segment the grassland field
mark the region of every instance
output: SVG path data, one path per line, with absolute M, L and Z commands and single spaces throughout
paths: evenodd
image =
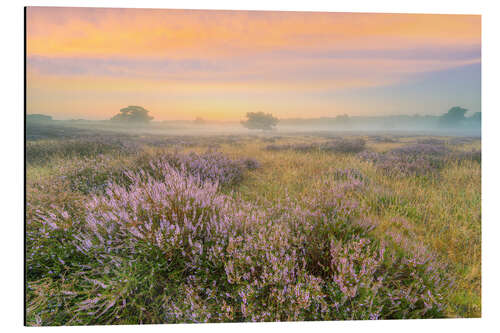
M 333 135 L 262 133 L 243 135 L 177 136 L 115 134 L 51 138 L 38 137 L 27 141 L 26 172 L 26 300 L 28 325 L 62 325 L 182 322 L 413 318 L 440 317 L 479 317 L 481 313 L 481 160 L 476 157 L 468 158 L 466 153 L 481 151 L 480 138 L 470 138 L 363 134 Z M 242 230 L 223 239 L 200 236 L 204 253 L 196 257 L 187 243 L 175 243 L 182 248 L 165 247 L 146 235 L 146 228 L 125 251 L 117 245 L 108 251 L 98 247 L 99 237 L 87 230 L 86 224 L 106 217 L 96 207 L 112 215 L 114 207 L 106 189 L 112 183 L 144 189 L 152 180 L 131 184 L 122 180 L 126 171 L 138 172 L 148 169 L 158 156 L 204 156 L 208 151 L 215 152 L 229 161 L 251 161 L 247 166 L 231 172 L 229 181 L 217 180 L 218 186 L 210 200 L 234 200 L 236 209 L 248 203 L 254 208 L 233 214 L 244 221 Z M 245 232 L 259 234 L 263 231 L 249 223 L 251 219 L 266 221 L 270 234 L 281 232 L 272 226 L 294 218 L 277 209 L 287 203 L 303 208 L 304 221 L 314 221 L 320 212 L 323 220 L 349 233 L 347 238 L 319 222 L 312 222 L 306 238 L 294 234 L 295 223 L 284 235 L 276 236 L 270 252 L 276 253 L 277 263 L 259 264 L 259 257 L 248 259 L 259 273 L 247 272 L 243 261 L 229 265 L 227 259 L 213 259 L 207 242 L 222 242 L 219 258 L 229 258 L 232 246 L 241 247 L 240 252 L 245 253 Z M 426 300 L 416 300 L 424 293 L 434 292 L 433 285 L 424 275 L 415 276 L 403 259 L 410 257 L 424 248 L 439 265 L 423 269 L 422 274 L 432 274 L 434 267 L 442 267 L 446 286 L 435 292 L 441 299 L 435 308 Z M 399 170 L 391 170 L 392 160 L 378 162 L 384 154 L 403 148 L 423 146 L 445 147 L 447 156 L 461 157 L 427 160 L 413 168 L 406 159 Z M 361 239 L 368 239 L 371 244 L 366 256 L 350 264 L 353 274 L 343 271 L 344 265 L 320 257 L 343 253 L 358 255 L 348 244 L 356 244 Z M 363 147 L 356 152 L 322 149 L 339 136 L 346 140 L 363 140 Z M 372 274 L 381 280 L 363 278 L 361 271 L 376 261 Z M 156 217 L 136 212 L 134 226 Z M 196 222 L 207 217 L 212 210 L 200 205 Z M 370 223 L 369 227 L 351 230 L 348 223 Z M 296 272 L 290 277 L 277 277 L 285 268 Z M 292 256 L 293 264 L 283 266 L 281 260 Z M 256 239 L 253 250 L 266 251 Z M 365 152 L 379 154 L 377 158 L 363 158 Z M 383 247 L 387 249 L 380 259 L 374 254 Z M 293 287 L 296 292 L 289 294 L 280 291 Z M 131 253 L 130 248 L 137 249 L 137 262 Z M 339 205 L 334 215 L 328 205 Z M 397 301 L 391 288 L 401 293 Z M 95 244 L 83 249 L 85 241 Z M 280 246 L 290 252 L 279 254 Z M 185 304 L 176 297 L 192 300 Z M 343 286 L 342 277 L 351 282 Z M 344 244 L 340 251 L 334 244 Z M 347 208 L 354 212 L 342 215 Z M 397 234 L 404 238 L 399 244 Z M 334 201 L 325 200 L 331 194 Z M 263 277 L 270 271 L 268 281 Z M 405 297 L 414 301 L 400 301 Z

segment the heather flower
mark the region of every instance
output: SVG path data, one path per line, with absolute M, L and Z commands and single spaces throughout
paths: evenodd
M 274 144 L 268 145 L 264 148 L 269 151 L 280 151 L 291 150 L 301 152 L 324 151 L 328 152 L 347 153 L 357 153 L 364 150 L 366 144 L 365 140 L 360 138 L 356 139 L 346 139 L 339 138 L 323 143 L 310 143 L 284 144 L 280 145 Z
M 451 153 L 449 149 L 445 145 L 439 144 L 415 144 L 397 148 L 385 153 L 369 152 L 364 152 L 357 155 L 362 161 L 368 161 L 373 163 L 381 170 L 390 175 L 402 176 L 415 175 L 424 175 L 431 174 L 442 169 Z
M 238 183 L 246 170 L 258 164 L 254 159 L 234 160 L 220 153 L 211 151 L 201 154 L 168 153 L 157 157 L 139 156 L 137 162 L 141 167 L 128 169 L 116 175 L 111 173 L 105 182 L 95 181 L 91 172 L 81 172 L 78 163 L 66 169 L 66 178 L 57 180 L 67 187 L 73 179 L 88 180 L 89 188 L 97 188 L 85 196 L 76 188 L 70 201 L 50 207 L 30 199 L 27 264 L 32 289 L 42 288 L 47 281 L 73 279 L 77 282 L 71 287 L 61 283 L 58 288 L 49 287 L 48 299 L 72 314 L 66 317 L 61 310 L 61 321 L 73 324 L 92 323 L 120 323 L 132 313 L 142 323 L 311 320 L 443 317 L 443 294 L 449 286 L 445 268 L 438 256 L 414 239 L 410 223 L 401 219 L 393 222 L 401 231 L 391 231 L 382 241 L 374 235 L 379 221 L 366 216 L 366 208 L 358 196 L 373 185 L 361 171 L 355 168 L 333 169 L 307 195 L 297 200 L 286 192 L 281 200 L 270 201 L 260 198 L 254 202 L 244 200 L 238 193 L 224 194 L 220 187 Z M 104 168 L 106 158 L 91 160 L 98 169 Z M 443 156 L 426 148 L 424 155 Z M 391 156 L 404 155 L 396 150 Z
M 223 154 L 215 151 L 209 151 L 202 154 L 191 153 L 187 154 L 175 153 L 169 153 L 161 156 L 153 160 L 149 160 L 149 164 L 153 163 L 153 166 L 145 164 L 144 169 L 148 170 L 155 169 L 154 163 L 167 164 L 174 168 L 181 170 L 200 179 L 200 181 L 209 181 L 213 183 L 217 183 L 223 185 L 231 185 L 240 182 L 243 178 L 244 166 L 248 166 L 236 160 L 232 160 Z M 254 160 L 252 161 L 250 166 L 255 166 Z M 155 175 L 158 170 L 152 170 Z

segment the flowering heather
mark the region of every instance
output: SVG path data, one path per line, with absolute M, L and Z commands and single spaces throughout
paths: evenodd
M 361 160 L 373 162 L 380 169 L 388 174 L 404 176 L 411 175 L 424 175 L 429 174 L 441 169 L 444 165 L 447 157 L 450 153 L 449 149 L 445 146 L 440 144 L 435 145 L 431 144 L 414 144 L 397 148 L 385 153 L 370 152 L 366 151 L 357 155 Z
M 188 173 L 200 179 L 202 181 L 208 181 L 224 185 L 231 185 L 239 183 L 243 178 L 243 171 L 247 168 L 258 167 L 258 161 L 248 159 L 248 165 L 245 161 L 233 160 L 221 153 L 216 151 L 210 151 L 200 154 L 195 153 L 183 154 L 178 152 L 165 154 L 152 160 L 147 160 L 146 169 L 150 169 L 150 163 L 156 164 L 155 160 L 161 163 L 165 163 L 179 170 L 184 169 Z
M 380 169 L 389 174 L 402 176 L 431 174 L 442 169 L 447 163 L 455 161 L 459 163 L 466 161 L 472 161 L 481 162 L 481 150 L 463 151 L 452 151 L 443 144 L 414 144 L 397 148 L 385 153 L 380 153 L 369 151 L 363 152 L 357 155 L 361 160 L 372 162 Z
M 292 150 L 301 152 L 320 151 L 332 152 L 347 153 L 357 153 L 365 149 L 365 140 L 360 138 L 356 139 L 351 139 L 335 138 L 334 140 L 323 143 L 311 143 L 285 144 L 279 145 L 275 144 L 267 145 L 265 149 L 269 151 L 281 151 Z
M 280 144 L 282 145 L 274 144 L 268 145 L 264 148 L 269 151 L 281 151 L 292 150 L 302 152 L 316 151 L 319 150 L 320 146 L 319 144 L 310 144 L 302 143 L 300 144 Z
M 301 142 L 298 138 L 276 137 L 280 144 L 270 145 L 259 136 L 167 137 L 139 136 L 132 138 L 117 137 L 125 148 L 87 151 L 81 155 L 68 148 L 67 153 L 49 154 L 45 163 L 31 162 L 27 165 L 26 229 L 27 325 L 145 324 L 152 323 L 334 320 L 446 317 L 476 313 L 480 299 L 467 300 L 477 287 L 474 258 L 458 259 L 480 253 L 476 238 L 464 234 L 480 234 L 480 226 L 471 225 L 469 220 L 480 219 L 480 192 L 473 183 L 480 174 L 481 151 L 438 143 L 418 143 L 381 153 L 365 149 L 354 156 L 344 152 L 359 151 L 353 138 L 343 139 L 324 132 L 314 144 L 308 136 Z M 453 179 L 450 186 L 441 181 L 406 181 L 403 177 L 434 174 L 443 169 L 440 180 Z M 193 153 L 164 148 L 194 147 L 197 152 L 211 146 L 220 146 L 219 150 Z M 55 145 L 54 151 L 61 150 L 62 141 L 38 141 L 46 145 Z M 278 155 L 261 150 L 266 145 L 280 151 Z M 314 152 L 314 157 L 298 153 L 291 151 Z
M 98 137 L 75 140 L 77 139 L 72 139 L 45 141 L 28 141 L 26 144 L 26 160 L 27 164 L 46 164 L 55 157 L 63 158 L 80 157 L 92 157 L 102 154 L 115 152 L 118 153 L 131 153 L 139 150 L 138 145 L 131 141 L 117 138 L 110 138 L 102 136 L 96 136 Z
M 343 153 L 359 153 L 365 149 L 366 141 L 361 138 L 350 139 L 342 138 L 338 138 L 326 144 L 323 148 L 324 150 Z
M 445 156 L 450 151 L 447 147 L 442 144 L 428 144 L 420 143 L 396 148 L 390 151 L 391 154 L 398 155 L 409 155 L 413 157 L 416 157 L 424 155 L 428 156 L 439 157 Z
M 116 161 L 108 156 L 100 155 L 92 158 L 84 158 L 68 160 L 60 166 L 58 170 L 61 180 L 68 182 L 68 185 L 71 190 L 81 192 L 85 194 L 96 193 L 102 193 L 110 182 L 122 182 L 126 180 L 124 176 L 125 171 L 127 170 L 125 165 L 117 164 Z
M 337 180 L 327 181 L 319 191 L 300 204 L 289 198 L 274 205 L 257 206 L 219 193 L 217 182 L 200 181 L 200 177 L 176 168 L 166 161 L 154 165 L 154 175 L 143 171 L 126 173 L 131 185 L 110 184 L 103 195 L 94 196 L 86 202 L 83 218 L 77 224 L 63 208 L 38 215 L 39 237 L 60 239 L 59 247 L 43 263 L 56 276 L 74 272 L 78 266 L 79 289 L 64 289 L 58 295 L 60 304 L 76 316 L 64 319 L 71 324 L 96 323 L 112 323 L 134 312 L 142 323 L 362 319 L 434 317 L 443 315 L 439 298 L 443 285 L 420 275 L 429 271 L 426 262 L 405 259 L 407 254 L 389 251 L 369 233 L 375 225 L 365 218 L 358 202 L 347 196 L 350 186 L 339 186 L 359 181 L 360 173 L 352 170 L 338 172 Z M 35 290 L 40 287 L 39 282 L 30 285 Z M 416 263 L 424 268 L 415 271 Z M 43 318 L 51 318 L 47 312 Z

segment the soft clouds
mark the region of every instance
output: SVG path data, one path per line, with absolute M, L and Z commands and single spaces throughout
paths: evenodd
M 440 73 L 480 63 L 480 20 L 479 16 L 441 15 L 367 14 L 274 12 L 188 11 L 174 10 L 51 8 L 33 7 L 28 9 L 27 27 L 28 112 L 44 112 L 63 117 L 80 117 L 107 118 L 126 103 L 149 105 L 156 119 L 191 118 L 201 113 L 207 118 L 223 117 L 237 119 L 245 112 L 261 107 L 282 117 L 302 115 L 306 117 L 351 112 L 361 114 L 359 98 L 378 99 L 371 91 L 377 87 L 396 87 L 418 82 L 424 73 Z M 429 91 L 428 102 L 447 99 L 446 93 Z M 453 83 L 441 81 L 443 91 L 453 95 Z M 439 75 L 425 78 L 430 86 Z M 349 91 L 359 93 L 348 100 Z M 317 96 L 339 96 L 339 100 Z M 480 87 L 472 86 L 473 91 L 480 91 Z M 477 100 L 477 94 L 467 94 Z M 397 109 L 402 114 L 409 110 Z

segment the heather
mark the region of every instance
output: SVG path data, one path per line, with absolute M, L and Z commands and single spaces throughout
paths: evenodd
M 104 137 L 98 137 L 96 138 L 84 138 L 76 139 L 54 140 L 26 141 L 26 162 L 32 164 L 44 164 L 49 163 L 53 158 L 90 157 L 111 152 L 126 153 L 133 151 L 136 146 L 129 141 L 125 141 L 118 139 L 111 139 Z
M 183 170 L 188 174 L 196 177 L 200 180 L 223 185 L 234 185 L 242 181 L 245 170 L 254 170 L 259 168 L 259 163 L 256 159 L 250 158 L 245 158 L 237 160 L 233 160 L 217 150 L 209 150 L 203 153 L 180 153 L 177 151 L 154 155 L 148 154 L 143 154 L 138 157 L 137 164 L 140 169 L 150 173 L 158 177 L 162 177 L 162 168 L 157 164 L 164 165 L 168 165 L 178 170 Z
M 266 146 L 266 150 L 271 151 L 285 151 L 289 150 L 301 152 L 321 151 L 326 152 L 349 153 L 356 153 L 365 150 L 366 141 L 364 139 L 360 138 L 351 139 L 347 138 L 337 138 L 332 140 L 324 142 L 305 143 L 285 144 L 273 144 Z
M 364 151 L 358 155 L 360 159 L 366 161 L 374 163 L 379 169 L 390 175 L 397 176 L 407 176 L 412 175 L 421 176 L 439 172 L 443 168 L 448 164 L 455 162 L 472 161 L 481 162 L 481 152 L 475 149 L 468 151 L 453 151 L 441 140 L 429 140 L 418 140 L 421 142 L 428 142 L 407 145 L 383 152 Z
M 178 138 L 190 144 L 179 146 L 173 138 L 126 138 L 135 148 L 84 153 L 54 154 L 42 164 L 30 159 L 27 166 L 27 206 L 26 227 L 27 319 L 29 325 L 62 325 L 314 320 L 468 317 L 480 314 L 480 148 L 439 143 L 402 143 L 407 138 L 397 138 L 398 146 L 384 150 L 366 143 L 364 138 L 329 138 L 294 135 L 273 137 L 275 145 L 290 147 L 315 146 L 311 149 L 281 149 L 279 154 L 267 147 L 269 142 L 251 137 Z M 424 163 L 429 170 L 424 178 L 407 164 Z M 317 149 L 343 140 L 336 150 Z M 353 145 L 364 146 L 361 154 Z

